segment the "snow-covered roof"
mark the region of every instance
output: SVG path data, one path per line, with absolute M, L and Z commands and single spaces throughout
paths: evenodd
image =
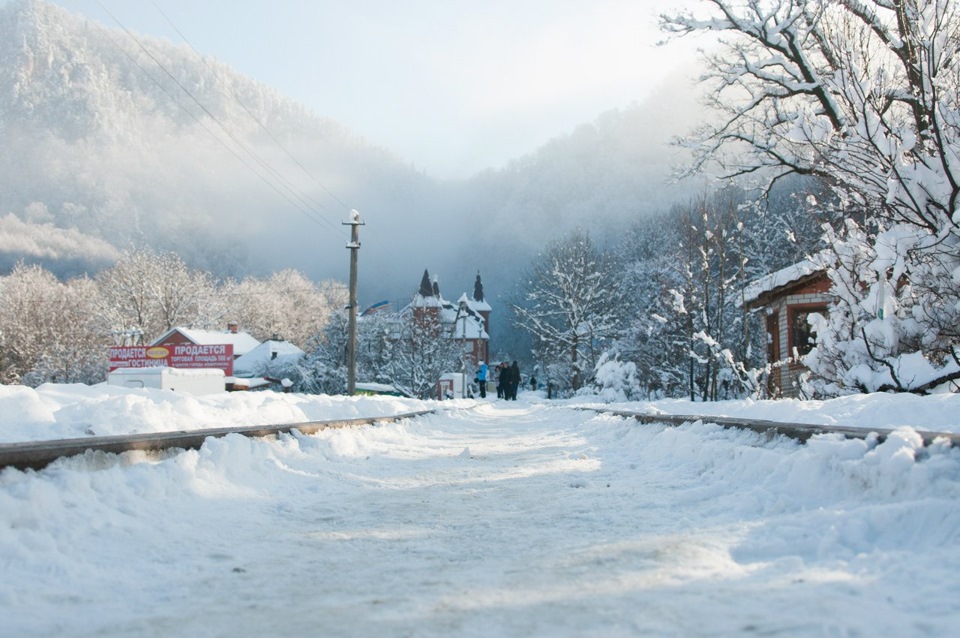
M 468 298 L 464 292 L 456 304 L 437 296 L 425 297 L 419 294 L 415 295 L 413 301 L 400 312 L 409 312 L 411 309 L 429 307 L 439 308 L 439 319 L 451 338 L 462 339 L 490 339 L 485 329 L 485 322 L 480 310 L 490 310 L 489 305 Z
M 200 345 L 206 345 L 229 344 L 233 346 L 233 355 L 238 357 L 249 352 L 258 346 L 260 342 L 246 332 L 214 331 L 181 327 L 177 327 L 170 330 L 155 340 L 151 345 L 163 343 L 175 332 L 179 332 L 195 344 Z
M 356 383 L 355 388 L 358 393 L 377 394 L 400 396 L 410 396 L 409 394 L 393 385 L 370 382 L 366 383 Z
M 762 277 L 748 284 L 744 291 L 744 299 L 747 304 L 757 301 L 763 295 L 801 280 L 817 273 L 824 271 L 824 266 L 815 258 L 807 259 Z
M 455 338 L 468 339 L 488 339 L 489 337 L 484 328 L 485 323 L 481 315 L 471 305 L 471 301 L 463 294 L 456 305 L 450 302 L 441 299 L 442 304 L 440 318 L 442 323 L 451 326 L 451 336 Z
M 472 310 L 476 312 L 491 311 L 491 306 L 485 301 L 477 301 L 467 297 L 466 293 L 463 293 L 456 303 L 445 300 L 443 297 L 432 296 L 425 296 L 417 293 L 408 307 L 420 308 L 431 307 L 452 308 L 455 310 L 461 304 L 465 304 Z
M 492 307 L 485 301 L 478 301 L 471 298 L 468 302 L 471 308 L 479 312 L 484 311 L 492 311 Z
M 444 303 L 442 299 L 432 295 L 426 296 L 417 293 L 414 297 L 410 305 L 412 307 L 420 308 L 427 307 L 442 307 L 443 303 Z
M 285 341 L 268 340 L 260 344 L 250 351 L 239 357 L 234 362 L 234 375 L 240 377 L 262 375 L 270 364 L 276 364 L 295 363 L 305 355 L 304 351 L 295 345 Z
M 457 303 L 465 303 L 472 310 L 476 312 L 491 311 L 492 309 L 490 305 L 485 301 L 479 301 L 467 297 L 466 293 L 463 293 Z
M 456 338 L 469 339 L 489 339 L 488 335 L 484 329 L 482 321 L 471 315 L 461 315 L 456 321 L 455 325 L 452 329 L 452 336 Z

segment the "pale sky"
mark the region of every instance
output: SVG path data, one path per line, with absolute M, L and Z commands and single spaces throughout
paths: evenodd
M 643 100 L 658 83 L 693 58 L 692 45 L 658 47 L 657 12 L 677 7 L 675 0 L 52 0 L 69 11 L 117 28 L 111 13 L 130 30 L 182 42 L 164 14 L 197 50 L 269 85 L 319 114 L 336 120 L 374 144 L 389 149 L 434 177 L 466 177 L 481 169 L 499 167 L 609 110 Z

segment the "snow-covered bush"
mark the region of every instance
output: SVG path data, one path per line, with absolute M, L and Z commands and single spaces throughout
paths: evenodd
M 594 388 L 598 397 L 607 402 L 619 402 L 637 400 L 642 398 L 642 390 L 637 379 L 637 367 L 633 362 L 621 361 L 616 355 L 609 357 L 605 354 L 598 363 L 595 370 L 594 381 Z

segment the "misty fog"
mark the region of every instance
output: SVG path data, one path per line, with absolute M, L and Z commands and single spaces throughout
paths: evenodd
M 121 249 L 142 245 L 176 252 L 191 266 L 224 278 L 295 268 L 316 279 L 347 279 L 346 221 L 350 208 L 361 212 L 360 299 L 363 306 L 383 299 L 405 302 L 414 294 L 424 268 L 437 277 L 447 299 L 471 291 L 476 272 L 482 273 L 489 302 L 504 313 L 514 285 L 541 245 L 579 226 L 602 242 L 614 239 L 631 220 L 686 198 L 685 187 L 670 183 L 671 167 L 680 159 L 669 138 L 684 133 L 699 112 L 687 73 L 679 73 L 661 87 L 637 87 L 637 93 L 651 96 L 636 104 L 611 106 L 611 110 L 519 158 L 465 180 L 436 180 L 396 155 L 215 62 L 200 59 L 189 49 L 150 38 L 150 47 L 176 82 L 120 35 L 44 2 L 13 2 L 0 9 L 0 82 L 12 88 L 0 104 L 0 133 L 5 151 L 0 159 L 0 264 L 7 269 L 20 258 L 66 276 L 107 266 Z

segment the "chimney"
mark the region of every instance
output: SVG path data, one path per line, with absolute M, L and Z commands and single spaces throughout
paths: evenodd
M 228 332 L 232 334 L 237 334 L 239 329 L 239 325 L 237 321 L 230 321 L 227 325 Z

